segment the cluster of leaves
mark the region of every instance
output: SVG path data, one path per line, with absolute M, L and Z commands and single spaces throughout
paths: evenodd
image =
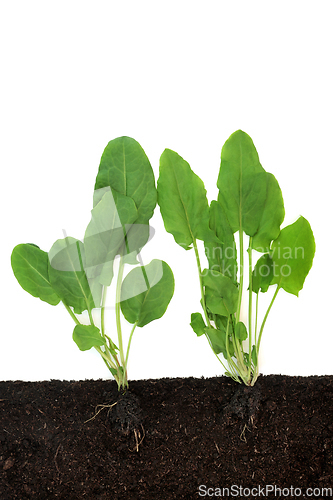
M 193 248 L 195 252 L 201 291 L 201 303 L 204 314 L 194 313 L 191 317 L 191 325 L 197 336 L 206 335 L 212 349 L 226 370 L 226 374 L 238 382 L 253 386 L 259 374 L 258 357 L 261 338 L 268 314 L 280 288 L 297 296 L 312 265 L 315 249 L 314 237 L 309 223 L 303 216 L 289 226 L 280 229 L 285 214 L 282 194 L 278 183 L 273 175 L 265 171 L 260 163 L 257 151 L 250 137 L 239 129 L 224 144 L 221 155 L 221 163 L 217 184 L 219 192 L 217 201 L 212 201 L 209 207 L 203 182 L 191 169 L 188 163 L 174 151 L 166 149 L 161 156 L 159 177 L 157 185 L 158 201 L 166 230 L 173 235 L 176 242 L 186 250 Z M 244 235 L 248 236 L 248 258 L 249 302 L 247 327 L 240 319 L 244 282 Z M 258 326 L 258 308 L 259 292 L 264 293 L 273 285 L 277 287 L 260 328 Z M 197 239 L 204 242 L 208 265 L 206 269 L 202 270 L 198 250 Z M 263 253 L 253 268 L 253 250 Z M 238 259 L 234 235 L 237 231 L 239 236 Z M 218 356 L 221 352 L 227 361 L 227 369 Z M 256 294 L 255 316 L 253 320 L 253 294 Z M 245 351 L 243 343 L 248 338 L 249 350 Z
M 81 351 L 96 348 L 121 389 L 128 387 L 127 372 L 128 356 L 133 333 L 136 327 L 142 327 L 163 315 L 173 295 L 174 289 L 174 278 L 170 267 L 163 261 L 155 259 L 146 266 L 141 263 L 140 252 L 149 239 L 150 229 L 149 223 L 157 203 L 157 194 L 153 170 L 143 149 L 133 138 L 122 137 L 109 142 L 102 155 L 95 185 L 91 218 L 82 241 L 68 236 L 55 242 L 48 253 L 33 244 L 19 244 L 13 250 L 11 260 L 13 272 L 22 288 L 34 296 L 52 305 L 57 305 L 61 300 L 76 323 L 73 333 L 73 339 Z M 116 256 L 120 260 L 117 269 L 115 310 L 117 337 L 117 344 L 107 335 L 104 322 L 107 290 L 114 277 Z M 124 349 L 121 322 L 121 312 L 127 321 L 133 325 L 129 338 L 126 354 Z M 88 312 L 90 325 L 82 324 L 77 317 L 84 311 Z M 100 309 L 100 328 L 94 324 L 92 309 Z M 123 278 L 125 264 L 137 266 Z

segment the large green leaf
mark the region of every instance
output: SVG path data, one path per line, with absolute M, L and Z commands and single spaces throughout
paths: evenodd
M 11 256 L 11 264 L 15 276 L 22 288 L 33 296 L 38 298 L 52 305 L 57 305 L 61 300 L 59 296 L 53 288 L 50 282 L 48 271 L 48 254 L 35 245 L 31 244 L 18 244 L 13 250 Z
M 237 311 L 238 295 L 238 288 L 229 277 L 225 276 L 218 272 L 205 269 L 202 274 L 203 279 L 203 283 L 205 287 L 205 298 L 206 304 L 210 311 L 214 314 L 225 316 L 228 316 Z
M 280 228 L 285 216 L 284 204 L 281 190 L 275 177 L 271 173 L 266 173 L 266 194 L 264 208 L 257 232 L 256 233 L 253 238 L 252 244 L 252 248 L 263 253 L 269 251 L 271 242 L 277 238 L 280 232 Z
M 235 283 L 237 279 L 237 254 L 234 235 L 223 209 L 221 205 L 216 201 L 212 201 L 209 210 L 210 215 L 209 224 L 211 229 L 217 237 L 217 242 L 205 241 L 205 251 L 208 261 L 210 270 L 219 272 L 224 275 L 230 277 Z
M 159 178 L 157 183 L 158 201 L 160 208 L 166 231 L 172 234 L 176 242 L 185 249 L 189 249 L 195 239 L 206 239 L 210 232 L 209 227 L 209 210 L 205 187 L 202 181 L 191 169 L 189 164 L 180 156 L 172 150 L 166 149 L 162 154 L 160 160 Z
M 85 351 L 91 349 L 92 347 L 105 345 L 106 343 L 105 339 L 102 336 L 99 329 L 95 326 L 91 325 L 84 325 L 80 324 L 75 326 L 73 333 L 73 339 L 81 351 Z
M 306 276 L 311 268 L 315 251 L 315 244 L 314 237 L 309 222 L 303 217 L 299 217 L 296 222 L 282 229 L 278 238 L 272 243 L 271 252 L 271 256 L 273 260 L 274 274 L 271 284 L 276 284 L 284 290 L 297 296 L 299 292 L 303 287 Z
M 125 253 L 129 244 L 134 244 L 132 235 L 130 241 L 128 240 L 129 232 L 133 223 L 137 218 L 137 210 L 133 199 L 119 193 L 112 191 L 110 187 L 106 187 L 99 190 L 95 193 L 99 200 L 95 205 L 91 212 L 91 220 L 87 227 L 84 238 L 84 245 L 86 261 L 86 270 L 88 278 L 97 278 L 100 284 L 110 286 L 113 276 L 113 265 L 116 254 Z M 140 224 L 139 226 L 143 232 L 147 226 Z M 129 247 L 127 252 L 131 253 Z
M 132 198 L 137 208 L 137 224 L 146 224 L 152 216 L 156 205 L 157 197 L 154 174 L 150 163 L 144 151 L 138 142 L 131 138 L 125 136 L 110 141 L 106 147 L 101 158 L 99 169 L 96 179 L 95 190 L 108 186 L 121 194 Z
M 258 154 L 252 140 L 247 134 L 240 130 L 238 130 L 230 136 L 223 146 L 221 154 L 221 164 L 217 184 L 219 191 L 218 200 L 225 212 L 234 233 L 241 228 L 247 235 L 252 236 L 257 232 L 263 212 L 266 195 L 266 173 L 259 161 Z
M 49 260 L 50 262 L 48 270 L 51 284 L 66 305 L 74 308 L 74 312 L 79 314 L 86 310 L 96 307 L 100 307 L 100 301 L 102 286 L 94 283 L 94 287 L 90 287 L 85 271 L 86 267 L 84 249 L 83 243 L 71 237 L 57 240 L 53 245 L 49 252 Z
M 142 327 L 154 320 L 163 316 L 173 295 L 174 289 L 174 279 L 173 274 L 169 266 L 163 261 L 155 259 L 146 266 L 141 266 L 133 269 L 125 278 L 122 284 L 121 295 L 121 309 L 124 316 L 127 321 L 132 324 L 136 322 L 138 326 Z

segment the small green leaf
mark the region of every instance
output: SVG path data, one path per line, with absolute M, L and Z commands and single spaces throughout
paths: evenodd
M 95 346 L 101 346 L 106 344 L 105 340 L 100 333 L 100 330 L 96 326 L 90 325 L 80 325 L 75 326 L 73 333 L 73 339 L 81 351 L 85 351 L 90 349 Z
M 257 349 L 256 345 L 253 345 L 252 348 L 251 358 L 254 365 L 254 366 L 258 366 L 258 358 Z
M 227 277 L 218 272 L 205 269 L 202 274 L 203 278 L 203 283 L 205 287 L 205 298 L 207 306 L 212 313 L 224 316 L 228 316 L 237 311 L 238 295 L 238 289 L 229 277 Z
M 226 276 L 230 277 L 234 283 L 236 283 L 237 277 L 237 251 L 233 232 L 222 207 L 218 202 L 212 200 L 209 211 L 210 216 L 209 221 L 209 226 L 217 238 L 215 242 L 211 241 L 205 241 L 205 251 L 209 265 L 209 269 L 212 271 L 217 271 Z
M 79 314 L 86 310 L 92 309 L 95 307 L 100 307 L 102 285 L 96 283 L 91 288 L 85 272 L 86 264 L 85 260 L 84 247 L 82 242 L 71 237 L 66 238 L 57 240 L 51 248 L 49 252 L 49 266 L 48 271 L 51 284 L 66 305 L 74 308 L 74 312 Z
M 247 339 L 248 333 L 247 335 L 247 330 L 245 324 L 242 322 L 238 322 L 235 327 L 235 335 L 240 341 L 244 341 Z
M 278 238 L 272 243 L 271 252 L 270 254 L 273 260 L 274 270 L 274 275 L 272 280 L 272 284 L 276 284 L 284 290 L 297 296 L 299 292 L 303 287 L 306 276 L 311 268 L 315 251 L 315 240 L 309 222 L 303 217 L 299 217 L 296 222 L 282 229 Z
M 123 281 L 121 291 L 121 309 L 124 316 L 128 322 L 133 324 L 137 322 L 138 327 L 142 327 L 154 320 L 163 316 L 173 295 L 174 289 L 174 279 L 173 274 L 169 266 L 163 261 L 155 259 L 146 266 L 137 267 L 130 271 Z
M 266 195 L 266 173 L 260 163 L 258 154 L 252 140 L 245 132 L 238 130 L 230 136 L 223 146 L 221 154 L 221 165 L 217 183 L 219 190 L 218 200 L 225 212 L 234 233 L 241 228 L 247 235 L 252 236 L 257 232 L 262 217 Z
M 226 343 L 226 330 L 216 329 L 212 327 L 205 327 L 205 332 L 209 339 L 212 348 L 215 353 L 218 354 L 222 353 L 225 359 L 228 359 L 228 353 L 229 350 L 229 355 L 231 358 L 234 354 L 234 350 L 232 342 L 229 337 L 229 341 L 228 350 L 227 352 Z
M 201 313 L 192 313 L 191 316 L 191 322 L 190 324 L 194 332 L 199 336 L 204 335 L 206 326 L 202 316 Z
M 40 249 L 39 247 L 33 244 L 18 244 L 13 250 L 11 256 L 11 265 L 15 276 L 22 288 L 33 296 L 37 297 L 51 305 L 57 305 L 61 299 L 52 286 L 50 282 L 48 270 L 48 254 Z
M 272 281 L 273 277 L 273 261 L 269 254 L 265 254 L 259 258 L 256 264 L 252 274 L 252 291 L 258 294 L 260 289 L 263 293 L 267 291 Z
M 96 179 L 95 190 L 108 186 L 112 189 L 123 195 L 133 199 L 137 209 L 138 215 L 136 223 L 141 224 L 147 224 L 149 220 L 152 216 L 156 205 L 157 197 L 154 174 L 149 160 L 140 144 L 132 138 L 124 136 L 115 139 L 109 142 L 105 149 L 101 158 L 99 169 Z
M 195 239 L 206 239 L 214 236 L 209 227 L 209 210 L 205 187 L 202 181 L 191 169 L 189 164 L 180 156 L 172 150 L 167 149 L 161 154 L 160 163 L 159 178 L 157 183 L 158 201 L 160 208 L 166 231 L 172 234 L 176 242 L 185 249 L 189 249 L 193 243 Z
M 225 332 L 214 328 L 212 326 L 210 327 L 205 327 L 205 332 L 209 339 L 211 344 L 212 348 L 216 354 L 218 354 L 222 352 L 225 357 L 226 357 L 226 347 L 225 340 L 226 336 Z

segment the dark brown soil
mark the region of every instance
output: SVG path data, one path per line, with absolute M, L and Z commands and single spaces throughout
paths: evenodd
M 159 500 L 215 498 L 329 498 L 329 492 L 321 488 L 333 488 L 333 376 L 314 377 L 261 376 L 253 389 L 238 385 L 226 377 L 205 379 L 167 379 L 130 382 L 130 394 L 119 398 L 115 381 L 100 381 L 0 382 L 0 500 L 61 499 Z M 275 487 L 274 491 L 266 490 L 266 484 Z M 315 488 L 311 497 L 306 488 Z M 250 490 L 259 487 L 263 490 Z

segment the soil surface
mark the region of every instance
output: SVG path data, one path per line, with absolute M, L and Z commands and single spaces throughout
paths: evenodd
M 254 388 L 242 386 L 225 377 L 204 379 L 191 378 L 130 381 L 130 392 L 119 396 L 115 381 L 90 381 L 0 382 L 0 500 L 48 499 L 169 500 L 211 498 L 331 498 L 333 487 L 333 376 L 319 377 L 260 376 Z

